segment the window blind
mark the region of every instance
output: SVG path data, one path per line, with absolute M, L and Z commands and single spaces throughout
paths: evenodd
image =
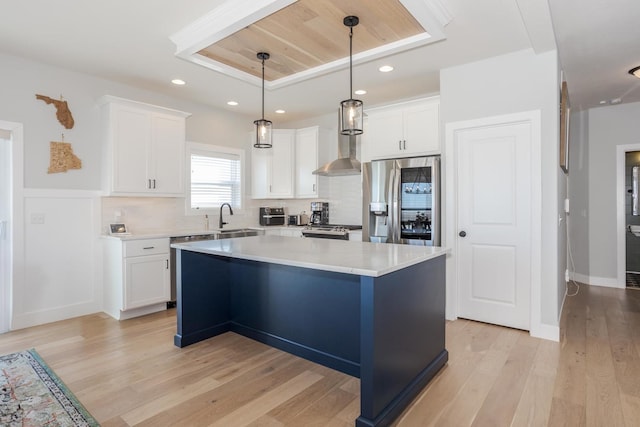
M 218 208 L 223 203 L 229 203 L 234 207 L 240 207 L 241 198 L 240 171 L 240 157 L 235 155 L 224 153 L 220 153 L 213 155 L 191 154 L 191 209 L 205 209 Z

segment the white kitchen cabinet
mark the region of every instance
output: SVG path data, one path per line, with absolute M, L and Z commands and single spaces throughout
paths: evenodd
M 288 227 L 290 228 L 285 228 L 281 229 L 281 234 L 282 236 L 293 237 L 302 237 L 302 227 Z
M 265 235 L 277 236 L 294 237 L 302 237 L 302 227 L 294 226 L 289 227 L 285 226 L 280 227 L 265 227 Z
M 329 131 L 316 126 L 296 130 L 295 143 L 295 198 L 314 198 L 323 197 L 321 189 L 320 176 L 312 174 L 316 169 L 324 164 L 328 160 L 326 154 L 327 150 L 320 150 L 321 144 L 327 144 L 329 137 Z
M 352 241 L 362 241 L 362 230 L 353 230 L 349 231 L 349 240 Z
M 367 110 L 367 126 L 363 146 L 363 162 L 378 159 L 440 154 L 441 150 L 440 144 L 439 121 L 439 97 L 433 97 L 395 105 Z
M 252 177 L 252 197 L 255 199 L 269 199 L 274 198 L 281 199 L 294 197 L 294 183 L 295 141 L 296 131 L 292 129 L 273 129 L 273 148 L 263 149 L 252 147 L 251 155 L 252 163 L 251 169 Z M 252 132 L 251 138 L 253 144 L 254 135 Z
M 168 238 L 142 239 L 121 240 L 116 238 L 105 238 L 104 259 L 104 310 L 113 317 L 120 320 L 138 316 L 166 309 L 166 302 L 170 300 L 170 251 Z
M 102 98 L 103 116 L 106 140 L 104 157 L 107 165 L 104 169 L 104 187 L 108 195 L 169 197 L 184 196 L 184 176 L 185 120 L 190 114 L 179 111 L 109 96 Z
M 263 233 L 267 236 L 282 236 L 281 227 L 275 227 L 277 228 L 269 227 L 265 227 L 265 233 Z

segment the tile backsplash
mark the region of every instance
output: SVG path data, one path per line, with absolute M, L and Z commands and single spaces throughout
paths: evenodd
M 204 215 L 185 215 L 185 198 L 123 197 L 102 197 L 102 231 L 107 233 L 109 223 L 125 223 L 131 233 L 146 233 L 163 232 L 168 230 L 187 231 L 203 231 L 205 222 Z M 361 224 L 361 206 L 362 200 L 360 175 L 339 177 L 322 178 L 329 197 L 316 199 L 277 199 L 257 200 L 245 198 L 245 207 L 240 211 L 234 211 L 234 215 L 230 216 L 225 209 L 224 221 L 228 223 L 227 228 L 258 226 L 258 211 L 261 206 L 284 207 L 287 214 L 295 214 L 303 212 L 310 214 L 310 201 L 328 201 L 330 205 L 330 222 L 334 224 Z M 209 219 L 209 229 L 218 228 L 218 215 L 211 215 Z

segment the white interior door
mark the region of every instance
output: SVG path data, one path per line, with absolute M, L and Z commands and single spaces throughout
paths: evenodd
M 458 200 L 457 204 L 458 248 L 457 274 L 458 280 L 458 313 L 460 317 L 527 330 L 530 329 L 531 253 L 531 219 L 532 193 L 531 168 L 532 148 L 531 125 L 525 122 L 484 126 L 458 131 L 456 159 L 458 174 Z
M 11 182 L 10 175 L 11 169 L 10 134 L 5 134 L 0 129 L 0 333 L 6 332 L 9 328 L 10 305 L 11 261 L 10 227 L 11 189 Z

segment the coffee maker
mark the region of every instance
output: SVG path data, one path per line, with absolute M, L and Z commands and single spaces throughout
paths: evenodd
M 313 225 L 322 225 L 329 224 L 329 202 L 311 202 L 311 212 L 310 223 Z

